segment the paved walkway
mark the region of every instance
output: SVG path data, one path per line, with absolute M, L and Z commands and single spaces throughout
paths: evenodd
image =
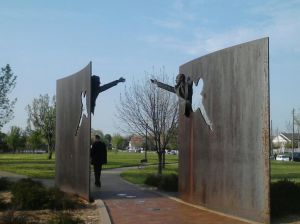
M 154 191 L 131 184 L 121 179 L 119 174 L 125 169 L 116 169 L 114 170 L 104 171 L 101 178 L 102 182 L 102 187 L 100 190 L 96 188 L 91 183 L 92 189 L 92 195 L 97 199 L 103 200 L 107 208 L 112 224 L 148 224 L 197 224 L 201 223 L 206 224 L 241 224 L 246 222 L 229 217 L 214 213 L 188 205 L 161 194 Z
M 104 171 L 101 178 L 102 182 L 102 187 L 101 189 L 94 187 L 93 172 L 91 176 L 91 192 L 98 206 L 101 218 L 101 224 L 142 224 L 194 224 L 244 224 L 249 222 L 247 222 L 218 214 L 190 205 L 179 200 L 176 196 L 172 197 L 147 188 L 143 188 L 129 183 L 125 181 L 120 177 L 120 173 L 129 168 L 119 168 L 121 169 L 108 170 Z M 18 175 L 3 171 L 0 171 L 0 177 L 8 177 L 13 180 L 17 180 L 21 178 L 26 178 L 26 176 Z M 40 180 L 47 186 L 54 186 L 54 180 Z

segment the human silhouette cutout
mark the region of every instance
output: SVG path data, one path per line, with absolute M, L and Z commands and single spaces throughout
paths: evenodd
M 194 84 L 199 87 L 200 87 L 201 91 L 200 93 L 194 93 L 197 94 L 199 98 L 199 102 L 198 102 L 197 106 L 199 108 L 202 115 L 206 123 L 209 127 L 212 132 L 213 130 L 213 125 L 207 114 L 206 110 L 204 106 L 204 91 L 203 93 L 204 87 L 203 89 L 204 85 L 204 82 L 202 78 L 201 78 Z M 194 106 L 192 107 L 196 107 L 196 105 Z
M 91 78 L 91 113 L 94 114 L 94 110 L 96 105 L 96 100 L 100 92 L 106 91 L 108 89 L 112 87 L 117 85 L 120 82 L 125 82 L 125 79 L 122 77 L 121 77 L 117 80 L 111 82 L 104 85 L 100 86 L 101 82 L 100 81 L 100 77 L 95 75 L 94 74 Z
M 84 117 L 88 118 L 87 106 L 87 102 L 86 91 L 82 91 L 84 92 L 81 92 L 81 108 L 80 108 L 81 110 L 79 122 L 76 129 L 75 136 L 77 136 L 79 129 L 81 126 L 83 117 L 86 116 Z
M 177 94 L 177 96 L 185 100 L 185 116 L 188 117 L 190 116 L 191 112 L 193 112 L 193 104 L 192 100 L 193 94 L 193 82 L 190 80 L 191 79 L 183 74 L 178 74 L 176 78 L 176 84 L 174 87 L 164 83 L 160 82 L 155 79 L 150 79 L 152 83 L 156 84 L 158 87 Z M 209 127 L 211 131 L 213 131 L 213 127 L 212 123 L 207 114 L 205 108 L 203 104 L 203 89 L 204 83 L 202 79 L 199 79 L 195 84 L 196 86 L 200 85 L 202 90 L 201 93 L 196 93 L 199 94 L 200 101 L 195 104 L 199 107 L 201 113 L 206 123 Z

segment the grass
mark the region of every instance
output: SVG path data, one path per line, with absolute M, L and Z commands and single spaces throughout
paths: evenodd
M 287 179 L 293 181 L 297 183 L 300 183 L 300 162 L 287 162 L 275 161 L 271 161 L 271 180 L 272 182 L 276 182 L 280 180 Z
M 124 167 L 137 166 L 140 164 L 140 160 L 144 159 L 146 154 L 142 153 L 136 153 L 120 152 L 114 153 L 116 152 L 109 152 L 108 155 L 108 164 L 104 165 L 104 169 L 108 169 L 115 168 Z M 157 153 L 156 153 L 150 152 L 152 153 L 147 153 L 148 164 L 157 164 L 158 162 L 158 158 Z M 167 154 L 166 157 L 166 163 L 177 163 L 178 161 L 178 156 L 176 155 L 171 155 Z
M 287 180 L 293 181 L 297 183 L 300 183 L 300 162 L 287 162 L 275 161 L 271 161 L 271 180 L 272 182 L 276 182 L 280 180 L 289 179 Z M 152 174 L 157 172 L 157 167 L 148 167 L 144 169 L 134 170 L 129 170 L 124 172 L 121 176 L 128 181 L 134 183 L 139 184 L 143 184 L 145 180 L 147 175 Z M 178 167 L 177 169 L 178 164 L 174 164 L 176 165 L 167 166 L 167 169 L 163 171 L 164 174 L 175 173 L 179 172 L 178 171 Z
M 50 160 L 47 159 L 48 154 L 0 154 L 0 170 L 28 176 L 28 177 L 37 178 L 54 178 L 55 167 L 54 164 L 54 159 Z
M 48 154 L 0 154 L 0 170 L 28 176 L 32 178 L 40 178 L 53 179 L 55 174 L 55 154 L 52 160 L 47 159 Z M 135 166 L 139 165 L 141 159 L 144 159 L 144 154 L 139 153 L 117 152 L 119 153 L 108 151 L 108 164 L 104 165 L 103 169 L 107 169 L 123 167 Z M 157 164 L 157 153 L 148 153 L 148 164 Z M 174 155 L 166 155 L 166 163 L 174 163 L 178 162 L 178 156 Z
M 55 168 L 55 159 L 49 160 L 47 158 L 48 154 L 0 154 L 0 170 L 11 172 L 27 176 L 33 178 L 46 178 L 50 179 L 54 178 Z M 279 180 L 288 179 L 297 183 L 300 183 L 300 162 L 291 162 L 271 161 L 271 179 L 273 183 Z M 144 154 L 139 153 L 117 152 L 108 151 L 108 164 L 104 165 L 104 169 L 107 169 L 123 167 L 135 166 L 139 165 L 141 159 L 144 159 Z M 129 180 L 134 182 L 141 183 L 147 174 L 156 172 L 158 168 L 152 167 L 148 167 L 144 169 L 131 170 L 125 173 L 124 177 Z M 148 164 L 157 164 L 157 153 L 148 153 Z M 178 156 L 174 155 L 166 155 L 166 163 L 174 163 L 178 162 Z M 176 165 L 163 171 L 165 173 L 177 171 Z

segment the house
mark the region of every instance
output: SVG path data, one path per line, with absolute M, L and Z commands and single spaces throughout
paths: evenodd
M 288 140 L 288 142 L 292 142 L 293 137 L 294 139 L 294 142 L 299 142 L 300 140 L 300 134 L 298 133 L 294 133 L 294 136 L 293 135 L 293 133 L 286 133 L 285 132 L 281 133 L 282 136 Z
M 144 142 L 144 138 L 141 136 L 137 135 L 133 135 L 130 139 L 129 143 L 129 147 L 128 150 L 131 151 L 138 152 L 136 151 L 140 151 L 143 149 L 141 148 Z
M 288 143 L 289 139 L 284 136 L 285 135 L 280 134 L 278 135 L 274 137 L 273 136 L 272 142 L 274 145 L 278 145 L 280 148 L 285 147 L 286 144 Z
M 294 136 L 293 135 L 293 133 L 289 133 L 283 132 L 278 135 L 273 137 L 272 140 L 273 145 L 279 147 L 277 148 L 279 149 L 274 151 L 278 153 L 284 153 L 285 149 L 290 147 L 287 147 L 288 144 L 291 144 L 293 138 L 294 138 L 294 144 L 295 142 L 294 148 L 298 148 L 298 143 L 300 143 L 300 134 L 298 133 L 294 133 Z

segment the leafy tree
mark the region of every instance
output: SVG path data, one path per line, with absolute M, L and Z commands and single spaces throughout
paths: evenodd
M 10 131 L 7 135 L 6 138 L 6 142 L 10 149 L 15 153 L 18 148 L 24 148 L 24 137 L 21 128 L 16 126 L 12 126 Z
M 40 149 L 44 147 L 44 139 L 42 134 L 40 130 L 33 130 L 35 131 L 30 131 L 30 133 L 28 135 L 26 145 L 27 143 L 27 147 L 33 150 Z
M 14 106 L 17 100 L 16 98 L 12 100 L 10 100 L 8 96 L 12 91 L 15 87 L 16 83 L 16 78 L 17 78 L 13 73 L 11 69 L 9 64 L 8 63 L 5 67 L 1 68 L 0 75 L 0 129 L 13 118 L 13 114 Z
M 107 143 L 108 149 L 111 149 L 112 147 L 111 140 L 112 142 L 112 136 L 109 134 L 105 134 L 104 138 Z
M 116 134 L 112 136 L 112 146 L 117 149 L 122 149 L 122 151 L 125 147 L 126 139 L 124 138 L 119 134 Z
M 112 140 L 112 136 L 109 134 L 105 134 L 104 138 L 105 138 L 110 144 Z
M 27 105 L 26 110 L 27 108 L 28 116 L 28 129 L 40 132 L 45 139 L 47 144 L 48 150 L 48 159 L 52 159 L 52 154 L 54 150 L 55 146 L 55 135 L 56 113 L 56 100 L 54 95 L 50 103 L 50 98 L 47 93 L 44 95 L 40 95 L 39 98 L 33 100 L 33 101 L 32 105 Z
M 106 145 L 108 149 L 111 149 L 111 144 L 109 140 L 106 136 L 107 135 L 104 135 L 103 131 L 99 130 L 91 129 L 91 138 L 94 139 L 95 135 L 101 136 L 100 137 L 101 141 Z
M 6 150 L 7 152 L 9 148 L 6 142 L 6 136 L 8 136 L 4 133 L 1 133 L 0 131 L 0 151 L 5 152 Z
M 121 98 L 121 102 L 118 111 L 118 117 L 125 127 L 124 131 L 126 131 L 146 137 L 145 136 L 147 128 L 148 137 L 154 138 L 155 148 L 158 155 L 158 174 L 162 174 L 164 152 L 170 139 L 173 128 L 177 126 L 178 104 L 176 95 L 167 91 L 161 89 L 151 83 L 149 78 L 142 81 L 133 83 L 131 88 L 125 90 L 124 94 Z M 150 74 L 151 78 L 166 82 L 168 81 L 166 74 L 164 72 L 157 74 Z

